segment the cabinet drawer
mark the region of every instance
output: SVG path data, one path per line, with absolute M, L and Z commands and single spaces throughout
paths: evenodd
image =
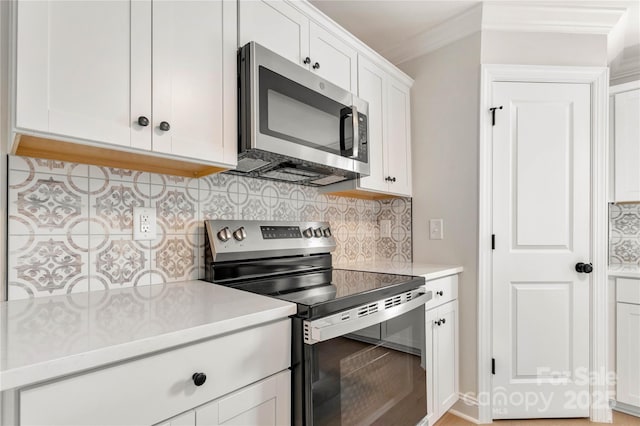
M 20 391 L 20 425 L 114 425 L 153 424 L 190 409 L 290 367 L 290 343 L 291 327 L 289 318 L 274 323 L 233 333 L 165 352 L 43 385 Z M 206 382 L 198 387 L 193 384 L 192 375 L 198 371 L 207 374 Z
M 450 276 L 428 281 L 425 283 L 427 291 L 432 291 L 433 295 L 432 299 L 425 304 L 425 309 L 429 309 L 436 307 L 453 300 L 457 299 L 458 287 L 458 276 L 455 275 Z
M 640 304 L 640 279 L 620 278 L 616 278 L 616 301 L 618 302 L 636 304 Z

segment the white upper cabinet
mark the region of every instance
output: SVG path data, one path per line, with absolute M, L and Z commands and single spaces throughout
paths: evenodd
M 254 41 L 297 64 L 307 68 L 305 60 L 309 55 L 309 19 L 293 7 L 281 0 L 239 0 L 239 48 L 250 42 Z
M 311 22 L 310 29 L 310 63 L 311 69 L 323 78 L 351 92 L 356 92 L 357 84 L 357 52 L 346 43 L 336 36 L 313 22 Z
M 147 149 L 151 148 L 150 130 L 135 124 L 136 114 L 151 117 L 151 28 L 150 5 L 134 1 L 105 1 L 93 2 L 71 1 L 18 1 L 17 6 L 17 47 L 16 82 L 17 86 L 16 123 L 17 128 L 52 134 Z
M 360 179 L 357 189 L 381 193 L 407 196 L 411 196 L 411 153 L 410 122 L 410 89 L 397 81 L 372 62 L 360 55 L 358 70 L 358 96 L 369 103 L 369 151 L 370 175 Z
M 193 158 L 199 158 L 213 162 L 232 157 L 236 151 L 234 132 L 236 128 L 237 112 L 234 106 L 236 95 L 236 4 L 232 1 L 214 1 L 154 1 L 153 8 L 153 151 Z M 223 136 L 225 129 L 229 134 Z
M 221 0 L 201 1 L 150 0 L 85 1 L 37 1 L 17 0 L 16 103 L 15 132 L 111 148 L 124 147 L 165 154 L 199 162 L 234 165 L 236 161 L 236 98 L 237 5 L 235 1 Z
M 288 3 L 282 0 L 239 0 L 239 24 L 240 30 L 239 47 L 253 41 L 298 64 L 316 73 L 325 79 L 347 90 L 355 92 L 357 77 L 357 51 L 338 36 L 322 27 Z
M 612 96 L 613 114 L 611 122 L 613 139 L 614 159 L 614 201 L 618 202 L 633 201 L 640 201 L 640 82 L 634 82 L 618 87 L 622 90 Z M 612 92 L 617 88 L 613 87 Z

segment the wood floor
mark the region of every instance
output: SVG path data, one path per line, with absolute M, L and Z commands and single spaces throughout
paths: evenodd
M 493 424 L 497 426 L 577 426 L 596 425 L 596 423 L 590 423 L 588 419 L 545 419 L 543 420 L 496 420 Z M 450 413 L 446 413 L 439 421 L 435 423 L 435 426 L 474 426 L 474 423 L 468 421 L 458 417 Z M 623 426 L 640 426 L 640 418 L 613 411 L 614 420 L 612 424 Z

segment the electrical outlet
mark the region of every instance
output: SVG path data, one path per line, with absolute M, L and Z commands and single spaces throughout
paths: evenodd
M 429 222 L 429 231 L 430 239 L 433 240 L 442 240 L 443 238 L 443 219 L 430 219 Z
M 156 212 L 155 208 L 151 208 L 133 207 L 133 240 L 152 240 L 156 238 Z
M 382 219 L 379 221 L 380 231 L 380 236 L 390 238 L 391 236 L 391 221 L 387 219 Z

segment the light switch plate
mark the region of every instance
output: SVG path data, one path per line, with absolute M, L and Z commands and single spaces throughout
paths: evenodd
M 133 207 L 133 240 L 154 240 L 156 237 L 156 212 L 155 208 Z
M 433 240 L 442 240 L 443 238 L 443 219 L 430 219 L 429 221 L 429 225 L 430 239 Z

